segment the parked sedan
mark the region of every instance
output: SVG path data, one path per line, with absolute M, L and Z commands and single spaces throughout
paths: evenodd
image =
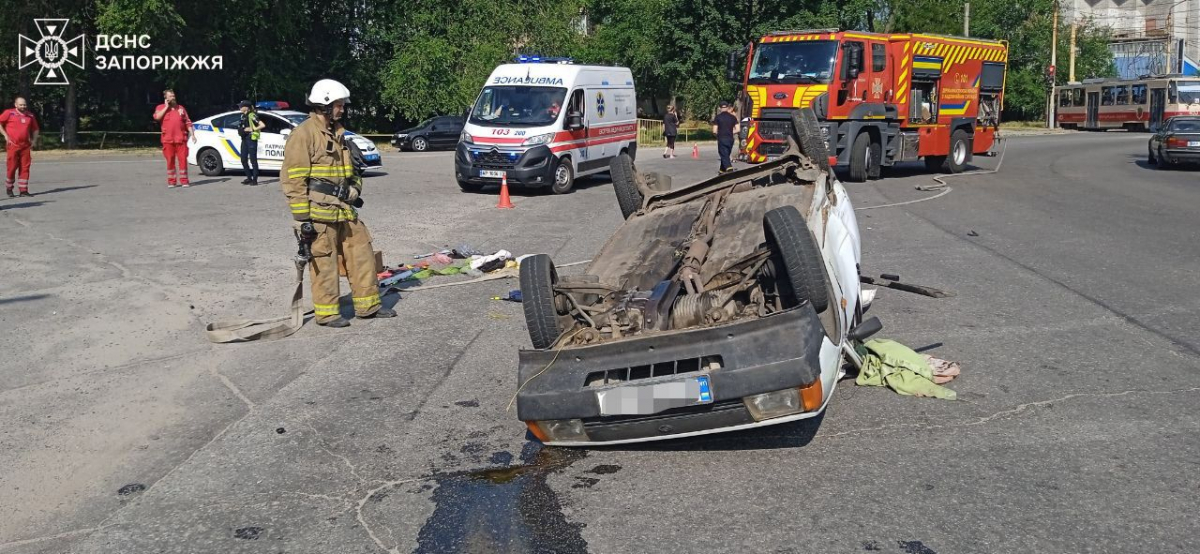
M 396 133 L 391 140 L 391 144 L 401 150 L 410 150 L 419 152 L 434 149 L 447 149 L 455 147 L 463 130 L 464 118 L 460 116 L 441 116 L 428 119 L 416 126 Z
M 1148 150 L 1148 162 L 1155 163 L 1160 168 L 1165 168 L 1176 164 L 1200 162 L 1200 116 L 1177 116 L 1170 119 L 1149 139 Z

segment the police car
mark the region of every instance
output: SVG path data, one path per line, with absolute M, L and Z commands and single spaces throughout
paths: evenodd
M 237 128 L 242 115 L 240 111 L 232 111 L 209 117 L 192 123 L 196 140 L 189 150 L 189 163 L 198 167 L 205 176 L 218 176 L 230 169 L 241 170 L 241 138 Z M 294 128 L 308 118 L 308 113 L 291 110 L 286 102 L 258 102 L 258 118 L 265 124 L 258 142 L 258 158 L 260 171 L 278 171 L 282 165 L 286 138 Z M 372 141 L 347 131 L 346 136 L 357 144 L 370 168 L 383 167 L 380 153 Z

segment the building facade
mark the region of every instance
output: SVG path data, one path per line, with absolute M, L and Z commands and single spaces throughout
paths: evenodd
M 1061 13 L 1066 24 L 1091 22 L 1094 26 L 1110 29 L 1112 40 L 1110 46 L 1120 78 L 1136 78 L 1143 75 L 1179 73 L 1190 75 L 1200 75 L 1200 0 L 1060 0 Z

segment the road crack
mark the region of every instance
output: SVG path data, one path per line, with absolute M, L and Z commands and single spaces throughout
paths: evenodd
M 830 439 L 867 433 L 875 433 L 900 429 L 917 429 L 928 430 L 971 427 L 986 424 L 999 419 L 1020 414 L 1030 409 L 1054 404 L 1080 398 L 1111 398 L 1136 394 L 1163 395 L 1182 394 L 1200 392 L 1200 387 L 1161 391 L 1143 390 L 1130 390 L 1108 393 L 1074 393 L 1051 399 L 1023 403 L 987 416 L 980 417 L 973 420 L 942 424 L 927 424 L 921 423 L 886 425 L 867 428 L 853 429 L 825 435 L 818 435 L 815 439 Z

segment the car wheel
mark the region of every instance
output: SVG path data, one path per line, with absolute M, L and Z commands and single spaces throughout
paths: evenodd
M 797 208 L 793 206 L 783 206 L 769 211 L 764 215 L 764 228 L 767 241 L 773 252 L 773 260 L 777 272 L 775 278 L 786 307 L 797 305 L 808 300 L 818 314 L 828 308 L 829 296 L 822 255 L 812 234 Z
M 558 160 L 555 166 L 551 191 L 555 194 L 565 194 L 572 191 L 574 182 L 574 174 L 572 166 L 569 159 L 564 158 Z
M 484 184 L 478 183 L 474 183 L 458 180 L 458 185 L 463 192 L 471 192 L 469 193 L 479 192 L 484 186 Z
M 198 164 L 202 173 L 207 176 L 218 176 L 222 175 L 224 170 L 222 160 L 220 155 L 215 149 L 209 148 L 205 148 L 198 153 Z
M 556 308 L 553 288 L 558 279 L 551 258 L 545 254 L 536 254 L 525 259 L 520 263 L 519 280 L 523 310 L 529 335 L 534 349 L 544 349 L 550 347 L 562 332 L 559 322 L 559 314 Z
M 1157 160 L 1152 147 L 1148 145 L 1148 160 L 1147 160 L 1149 164 L 1157 164 Z
M 627 219 L 641 208 L 644 198 L 637 184 L 637 178 L 636 169 L 631 158 L 626 154 L 621 154 L 610 163 L 610 175 L 612 179 L 614 189 L 623 218 Z
M 873 148 L 873 142 L 869 133 L 863 131 L 856 136 L 851 149 L 849 164 L 848 180 L 852 182 L 866 182 L 874 157 Z
M 816 115 L 812 108 L 803 108 L 792 113 L 792 122 L 794 135 L 802 153 L 811 159 L 813 163 L 826 172 L 830 170 L 828 149 L 826 141 L 821 135 L 821 129 Z
M 969 151 L 969 145 L 968 134 L 964 131 L 960 129 L 953 132 L 950 143 L 950 155 L 946 157 L 943 166 L 943 170 L 948 173 L 961 173 L 965 167 Z
M 411 146 L 413 150 L 417 152 L 422 152 L 427 150 L 429 145 L 427 139 L 423 137 L 417 137 L 412 140 Z

